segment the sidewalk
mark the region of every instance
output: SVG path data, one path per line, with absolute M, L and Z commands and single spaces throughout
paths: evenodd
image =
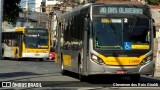
M 155 68 L 154 77 L 160 77 L 160 53 L 158 51 L 155 59 Z
M 158 51 L 157 54 L 155 58 L 155 68 L 154 77 L 160 77 L 160 55 Z
M 160 38 L 156 39 L 155 40 L 154 45 L 155 43 L 154 50 L 154 54 L 155 64 L 155 68 L 154 77 L 160 77 L 160 52 L 159 54 L 160 48 Z
M 154 77 L 160 77 L 160 66 L 156 66 L 155 69 Z

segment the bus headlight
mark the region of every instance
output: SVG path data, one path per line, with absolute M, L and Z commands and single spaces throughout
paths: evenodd
M 97 56 L 95 55 L 91 55 L 91 57 L 92 61 L 96 62 L 96 63 L 101 65 L 104 64 L 103 60 Z
M 29 50 L 26 50 L 26 54 L 28 51 Z
M 149 63 L 151 60 L 152 62 L 153 57 L 152 59 L 152 56 L 150 56 L 146 58 L 140 63 L 143 65 Z
M 45 51 L 45 53 L 49 53 L 49 51 Z
M 94 55 L 92 55 L 92 59 L 94 60 L 98 60 L 98 57 Z

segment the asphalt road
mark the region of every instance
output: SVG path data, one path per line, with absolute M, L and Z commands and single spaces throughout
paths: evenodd
M 78 78 L 77 74 L 69 72 L 68 71 L 67 75 L 63 76 L 59 73 L 60 71 L 57 67 L 55 63 L 52 61 L 46 60 L 42 62 L 41 61 L 32 59 L 33 60 L 23 60 L 19 61 L 13 60 L 1 60 L 0 63 L 0 81 L 3 82 L 11 82 L 12 84 L 12 88 L 25 89 L 32 89 L 37 86 L 28 86 L 25 87 L 26 84 L 28 85 L 28 83 L 34 84 L 36 83 L 38 88 L 34 88 L 35 89 L 39 89 L 41 88 L 45 89 L 49 89 L 68 90 L 72 89 L 73 90 L 93 89 L 104 90 L 109 89 L 114 90 L 112 89 L 125 90 L 132 90 L 136 88 L 137 90 L 137 88 L 141 90 L 149 90 L 153 89 L 156 90 L 160 90 L 160 79 L 159 77 L 141 76 L 141 80 L 140 80 L 139 84 L 134 82 L 130 82 L 128 78 L 124 77 L 110 76 L 106 75 L 90 76 L 86 82 L 80 82 Z M 12 89 L 9 87 L 4 87 L 0 89 Z M 24 85 L 17 86 L 15 85 L 19 83 L 23 84 Z M 142 86 L 140 87 L 136 87 L 140 85 Z M 40 85 L 38 87 L 38 84 L 42 84 Z M 157 88 L 156 84 L 157 85 L 159 86 Z M 124 87 L 124 84 L 125 85 L 127 86 Z M 22 87 L 24 87 L 26 88 L 20 88 Z M 152 86 L 151 86 L 152 85 L 154 85 L 156 86 Z M 133 85 L 132 86 L 132 87 L 129 86 Z M 147 86 L 151 85 L 149 87 Z M 121 85 L 123 86 L 119 86 L 120 85 Z

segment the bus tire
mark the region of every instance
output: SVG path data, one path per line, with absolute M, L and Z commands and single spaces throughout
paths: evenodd
M 66 70 L 65 72 L 63 62 L 63 57 L 61 53 L 61 65 L 60 63 L 61 72 L 60 70 L 61 75 L 65 75 L 66 74 Z
M 132 74 L 134 75 L 130 75 L 130 81 L 133 82 L 139 82 L 140 80 L 140 74 Z
M 43 61 L 43 58 L 39 58 L 39 61 Z
M 86 80 L 86 76 L 82 75 L 82 69 L 83 67 L 81 61 L 79 59 L 78 66 L 78 77 L 81 82 L 85 82 Z
M 4 53 L 4 49 L 2 49 L 2 60 L 5 60 Z
M 15 59 L 18 60 L 19 60 L 18 56 L 18 52 L 16 50 L 16 54 Z

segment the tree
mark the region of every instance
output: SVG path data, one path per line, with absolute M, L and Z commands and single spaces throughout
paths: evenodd
M 147 4 L 158 5 L 160 4 L 160 0 L 146 0 L 145 1 L 149 3 Z
M 19 16 L 19 12 L 22 12 L 22 10 L 19 5 L 19 4 L 21 0 L 4 0 L 3 8 L 4 6 L 3 13 L 3 21 L 8 21 L 6 22 L 14 24 L 16 22 L 16 18 Z

